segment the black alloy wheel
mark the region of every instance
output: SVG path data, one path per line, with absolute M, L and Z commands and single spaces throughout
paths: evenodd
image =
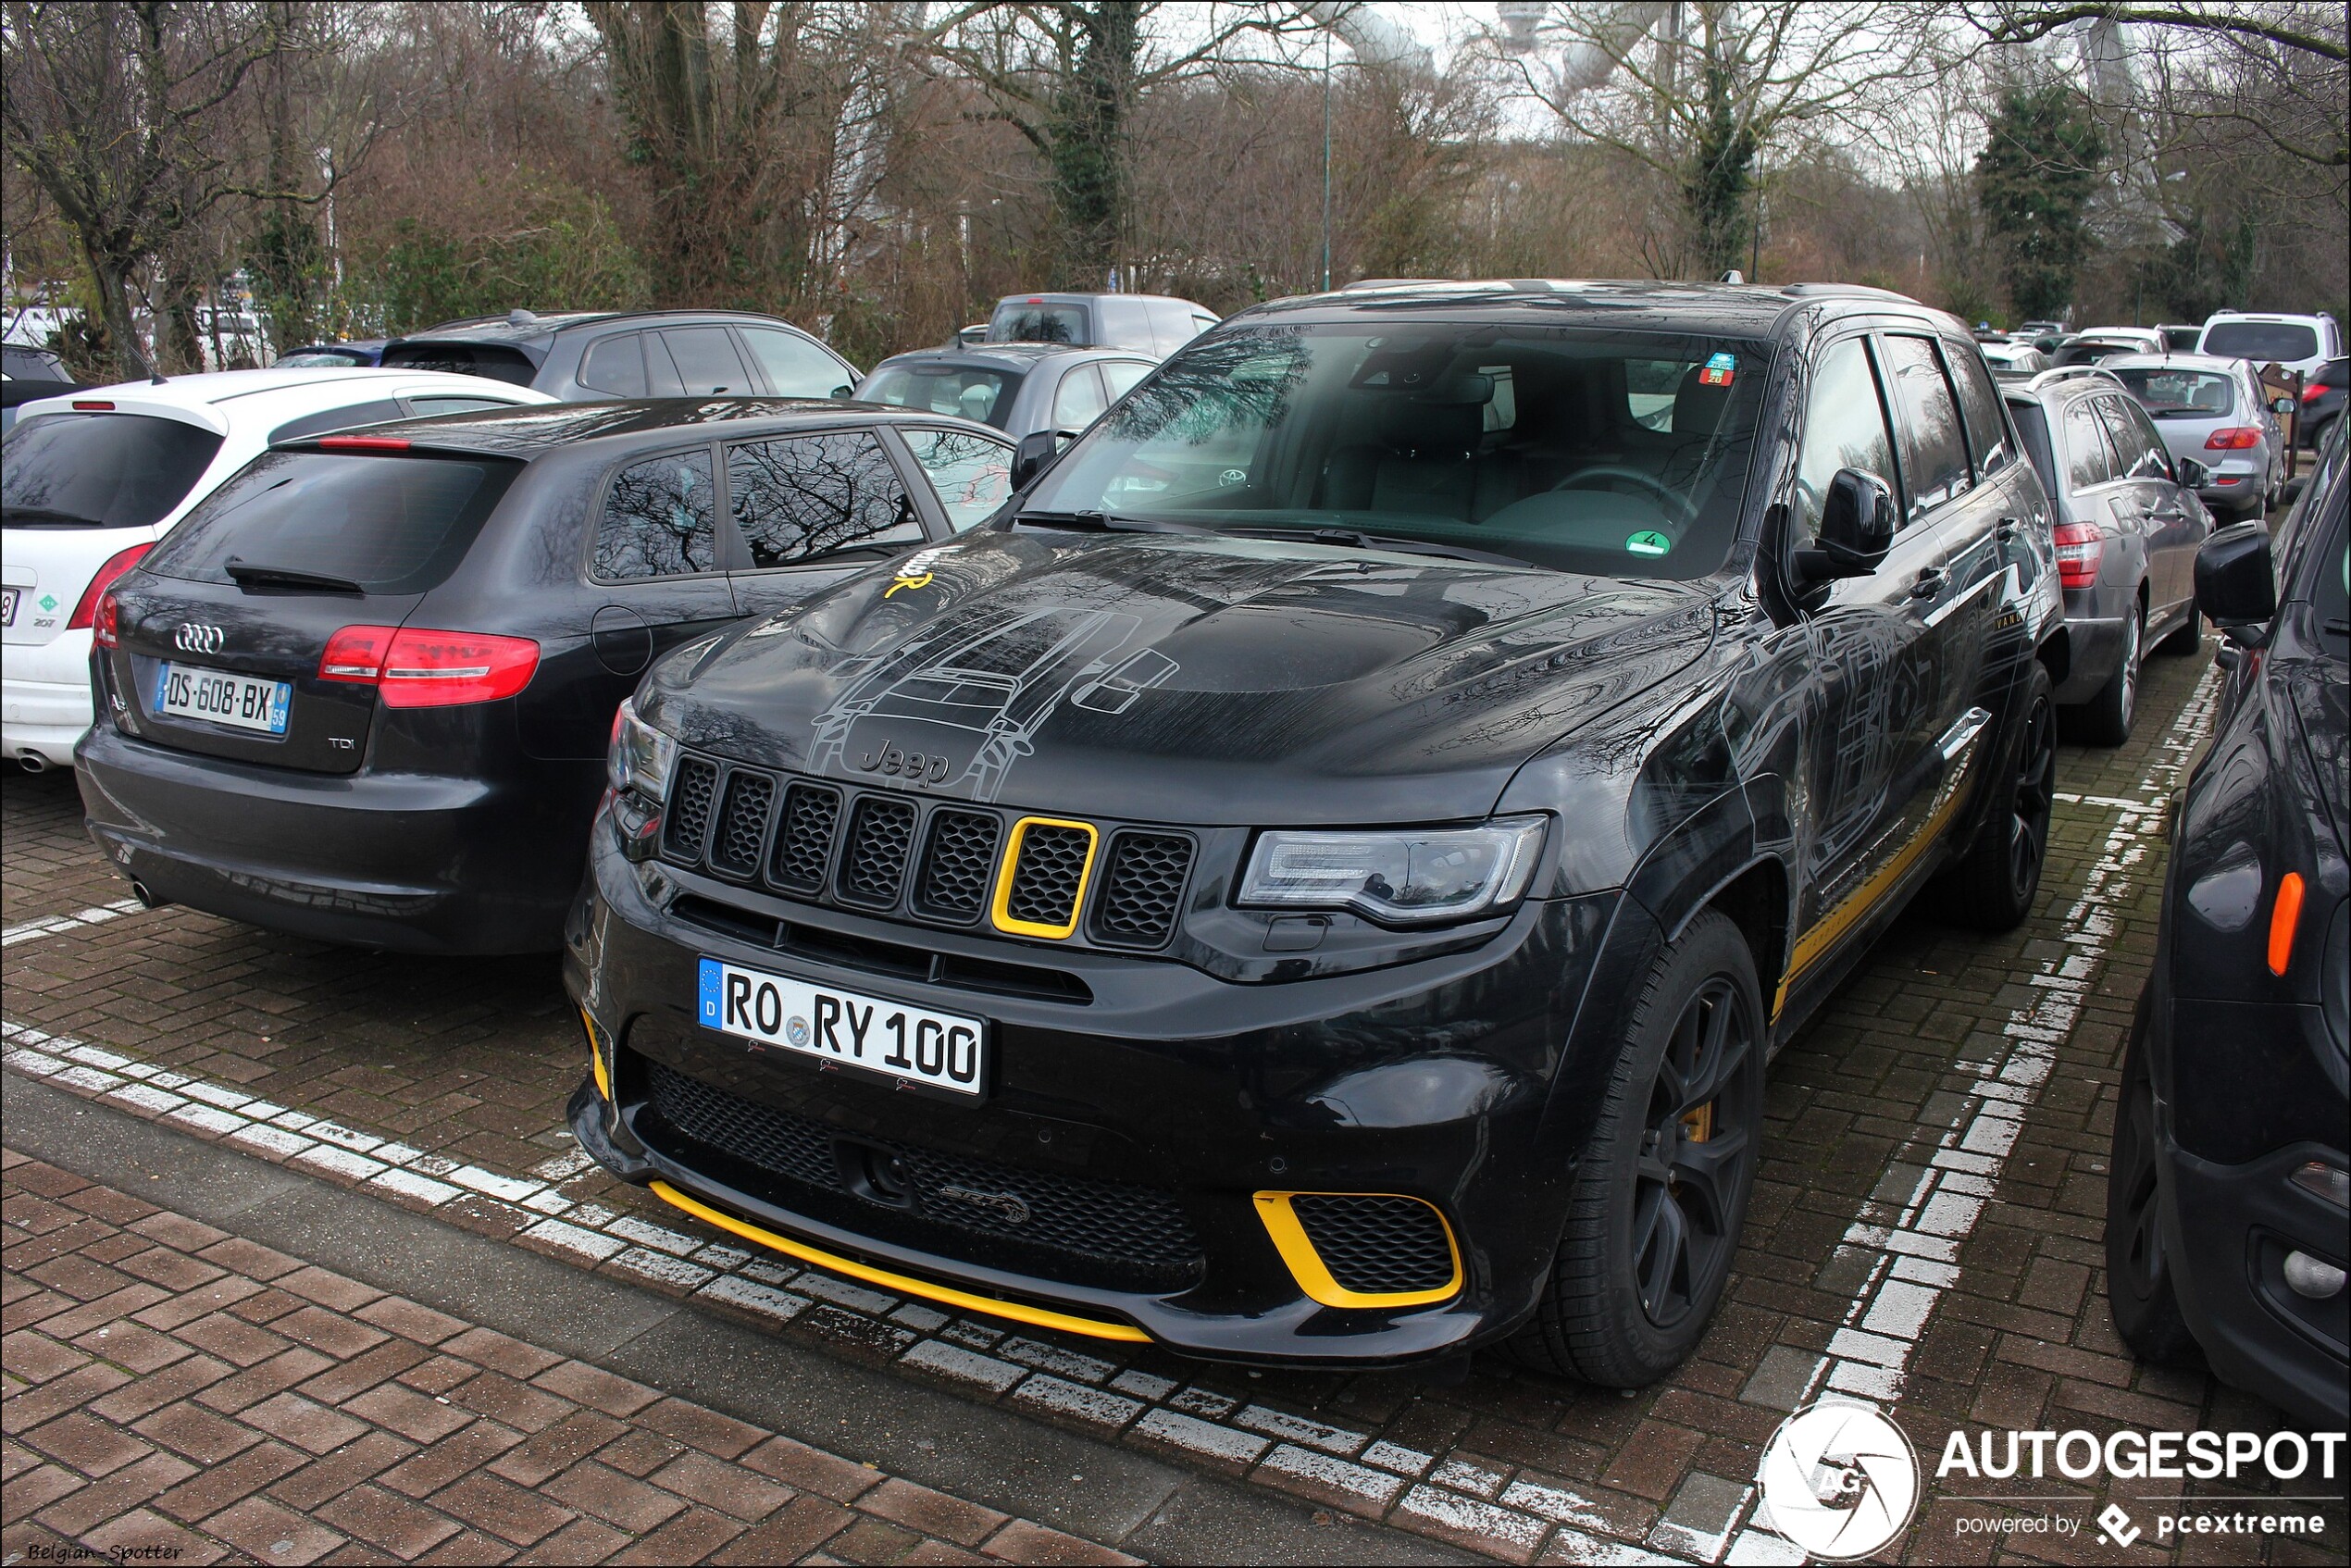
M 1675 941 L 1659 952 L 1637 994 L 1597 1122 L 1576 1166 L 1559 1243 L 1533 1317 L 1508 1344 L 1525 1365 L 1605 1387 L 1639 1388 L 1662 1379 L 1695 1350 L 1725 1289 L 1759 1163 L 1766 1031 L 1752 951 L 1737 924 L 1711 908 L 1697 915 Z
M 2014 759 L 2007 778 L 1986 779 L 1984 786 L 1997 792 L 1971 849 L 1947 874 L 1946 908 L 1959 921 L 1986 931 L 2007 931 L 2021 924 L 2032 912 L 2046 852 L 2057 775 L 2057 744 L 2052 681 L 2046 668 L 2036 661 L 2032 666 L 2019 716 Z
M 1736 1228 L 1752 1176 L 1755 1113 L 1748 1061 L 1761 1051 L 1760 1024 L 1730 977 L 1715 976 L 1687 1001 L 1672 1031 L 1653 1085 L 1637 1167 L 1633 1222 L 1635 1269 L 1642 1311 L 1653 1326 L 1669 1332 L 1717 1296 L 1735 1246 Z

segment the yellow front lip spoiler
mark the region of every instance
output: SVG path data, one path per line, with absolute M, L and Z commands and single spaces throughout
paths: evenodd
M 1129 1325 L 1106 1322 L 994 1299 L 878 1268 L 765 1229 L 705 1204 L 657 1178 L 649 1184 L 653 1193 L 673 1206 L 740 1237 L 827 1270 L 907 1295 L 1021 1324 L 1106 1340 L 1150 1343 L 1149 1334 Z

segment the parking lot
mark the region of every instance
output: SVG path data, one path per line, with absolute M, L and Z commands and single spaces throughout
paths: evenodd
M 1247 1372 L 1011 1331 L 751 1254 L 590 1166 L 563 1129 L 562 1111 L 586 1064 L 552 960 L 435 961 L 334 950 L 179 909 L 139 910 L 85 839 L 71 776 L 10 777 L 6 787 L 5 965 L 9 1148 L 80 1178 L 241 1235 L 219 1168 L 273 1164 L 325 1214 L 373 1213 L 410 1248 L 528 1248 L 538 1286 L 512 1313 L 620 1324 L 575 1353 L 604 1370 L 987 1512 L 999 1522 L 971 1538 L 861 1518 L 852 1507 L 813 1540 L 770 1537 L 769 1555 L 817 1549 L 862 1561 L 942 1561 L 962 1550 L 1062 1561 L 1089 1543 L 1151 1558 L 1408 1560 L 1797 1562 L 1754 1511 L 1758 1454 L 1785 1413 L 1831 1390 L 1885 1403 L 1920 1453 L 1928 1493 L 1901 1549 L 1907 1562 L 2161 1562 L 2179 1550 L 2151 1527 L 2169 1493 L 2226 1501 L 2211 1483 L 1936 1480 L 1935 1462 L 1954 1430 L 2274 1429 L 2280 1417 L 2196 1372 L 2137 1367 L 2108 1324 L 2100 1247 L 2108 1133 L 2130 1009 L 2151 958 L 2166 802 L 2210 721 L 2210 640 L 2200 656 L 2150 662 L 2136 735 L 2121 749 L 2063 748 L 2051 852 L 2034 917 L 2008 938 L 1939 927 L 1925 897 L 1773 1068 L 1765 1159 L 1731 1292 L 1699 1354 L 1665 1385 L 1634 1397 L 1580 1389 L 1482 1354 L 1464 1379 Z M 463 1320 L 487 1322 L 490 1267 L 410 1269 L 381 1241 L 346 1274 Z M 2320 1537 L 2245 1541 L 2229 1561 L 2341 1562 L 2348 1540 L 2341 1480 L 2325 1484 Z M 9 1399 L 19 1402 L 34 1247 L 11 1173 Z M 1187 1530 L 1171 1475 L 1274 1504 L 1255 1519 Z M 10 1507 L 8 1554 L 99 1527 Z M 447 1522 L 428 1542 L 494 1561 L 518 1545 Z M 581 1556 L 628 1550 L 648 1533 L 609 1524 L 566 1537 Z M 10 1414 L 10 1485 L 41 1447 L 37 1425 Z M 248 1549 L 190 1512 L 170 1527 L 207 1550 Z M 2110 1503 L 2150 1525 L 2121 1549 L 2094 1522 Z M 673 1537 L 656 1556 L 700 1555 L 741 1536 L 740 1522 L 694 1547 Z M 666 1297 L 660 1335 L 626 1328 Z M 998 1536 L 1012 1513 L 1036 1533 Z

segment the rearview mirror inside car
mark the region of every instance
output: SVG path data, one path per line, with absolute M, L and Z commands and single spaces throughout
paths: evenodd
M 2269 534 L 2263 522 L 2251 520 L 2217 530 L 2197 550 L 2195 564 L 2195 597 L 2197 609 L 2221 630 L 2242 644 L 2258 645 L 2276 610 L 2276 590 Z
M 1808 583 L 1867 575 L 1874 570 L 1892 545 L 1897 516 L 1890 488 L 1877 475 L 1845 467 L 1835 474 L 1823 497 L 1819 534 L 1813 546 L 1795 551 L 1794 565 L 1797 575 Z
M 1049 429 L 1033 432 L 1022 439 L 1016 445 L 1010 470 L 1010 483 L 1015 492 L 1024 490 L 1035 479 L 1058 454 L 1060 432 Z

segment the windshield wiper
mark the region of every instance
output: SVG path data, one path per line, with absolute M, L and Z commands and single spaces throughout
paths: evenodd
M 232 557 L 222 566 L 225 573 L 243 589 L 260 587 L 305 589 L 362 596 L 366 595 L 365 586 L 350 579 L 293 568 L 250 563 Z
M 8 523 L 43 522 L 56 525 L 84 527 L 106 527 L 105 520 L 39 506 L 12 506 L 0 513 L 0 518 Z
M 1157 533 L 1200 534 L 1213 531 L 1200 526 L 1160 519 L 1137 517 L 1093 510 L 1062 511 L 1023 510 L 1013 517 L 1014 526 L 1027 524 L 1057 529 Z
M 1374 533 L 1340 527 L 1246 527 L 1219 530 L 1239 536 L 1305 541 L 1353 548 L 1436 556 L 1524 568 L 1535 564 L 1524 558 L 1403 536 Z

